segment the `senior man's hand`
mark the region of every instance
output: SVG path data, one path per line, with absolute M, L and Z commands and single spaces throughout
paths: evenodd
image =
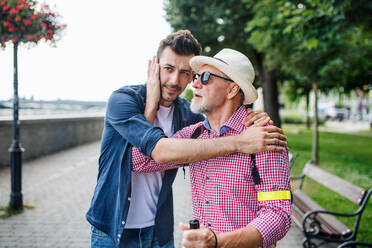
M 249 125 L 253 124 L 256 126 L 262 126 L 271 125 L 275 124 L 273 122 L 267 113 L 260 110 L 253 111 L 251 108 L 247 108 L 247 114 L 248 116 L 243 120 L 242 124 L 246 126 L 251 126 Z
M 199 229 L 190 229 L 189 226 L 181 223 L 180 222 L 179 226 L 183 232 L 183 237 L 182 244 L 184 248 L 196 248 L 194 247 L 203 248 L 214 248 L 216 243 L 216 241 L 212 231 L 202 225 L 201 225 Z

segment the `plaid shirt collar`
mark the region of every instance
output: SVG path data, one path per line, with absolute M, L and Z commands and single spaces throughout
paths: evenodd
M 244 128 L 244 124 L 243 126 L 242 122 L 247 116 L 246 110 L 244 105 L 242 105 L 242 106 L 238 108 L 238 110 L 234 112 L 234 113 L 221 127 L 219 131 L 220 134 L 222 134 L 232 129 L 235 130 L 240 133 L 241 132 L 242 132 Z M 206 118 L 203 123 L 203 126 L 210 131 L 214 133 L 216 133 L 210 126 L 208 119 Z

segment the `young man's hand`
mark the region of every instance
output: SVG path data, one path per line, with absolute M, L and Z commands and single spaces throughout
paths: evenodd
M 243 120 L 242 124 L 248 127 L 249 126 L 252 124 L 253 124 L 256 126 L 260 126 L 273 125 L 273 122 L 266 112 L 264 112 L 261 110 L 254 111 L 250 108 L 248 108 L 247 111 L 248 116 Z
M 248 128 L 243 132 L 237 136 L 237 141 L 238 148 L 237 150 L 242 153 L 254 153 L 266 151 L 273 151 L 280 152 L 284 151 L 287 144 L 287 138 L 284 134 L 282 129 L 274 126 L 253 126 Z
M 152 123 L 155 123 L 154 122 L 156 115 L 158 104 L 159 104 L 161 87 L 160 86 L 160 75 L 159 77 L 160 66 L 158 62 L 158 58 L 154 56 L 153 59 L 148 61 L 147 80 L 146 87 L 147 91 L 146 98 L 146 105 L 144 114 L 147 120 L 148 120 Z

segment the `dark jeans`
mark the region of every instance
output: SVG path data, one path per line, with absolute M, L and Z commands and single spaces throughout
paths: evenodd
M 162 246 L 158 243 L 157 239 L 153 236 L 154 228 L 153 226 L 144 228 L 136 229 L 124 229 L 124 231 L 121 238 L 119 247 L 122 248 L 174 248 L 174 239 L 171 240 L 166 244 Z M 113 240 L 105 233 L 92 226 L 91 229 L 91 248 L 110 248 L 115 247 Z

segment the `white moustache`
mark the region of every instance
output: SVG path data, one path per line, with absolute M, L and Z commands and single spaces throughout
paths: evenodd
M 203 93 L 195 90 L 194 93 L 194 97 L 195 95 L 202 96 L 203 98 Z

